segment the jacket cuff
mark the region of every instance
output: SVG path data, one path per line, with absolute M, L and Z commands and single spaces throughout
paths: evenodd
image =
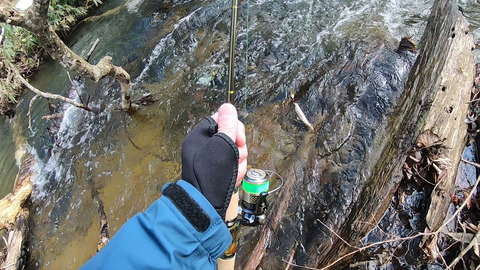
M 177 216 L 191 233 L 199 242 L 204 249 L 214 258 L 219 258 L 231 244 L 232 238 L 229 231 L 224 222 L 209 201 L 193 186 L 184 180 L 181 180 L 176 183 L 167 184 L 162 188 L 163 199 L 177 210 Z

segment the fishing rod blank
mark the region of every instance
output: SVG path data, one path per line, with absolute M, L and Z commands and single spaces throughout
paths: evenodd
M 234 78 L 235 76 L 234 72 L 235 62 L 235 55 L 236 43 L 237 31 L 238 9 L 238 0 L 232 0 L 232 11 L 231 22 L 230 39 L 229 60 L 228 81 L 227 98 L 227 102 L 233 104 L 234 100 L 235 86 L 235 82 Z

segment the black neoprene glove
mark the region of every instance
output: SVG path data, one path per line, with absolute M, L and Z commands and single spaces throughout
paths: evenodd
M 223 220 L 225 218 L 225 214 L 231 199 L 237 177 L 238 171 L 239 152 L 237 146 L 230 137 L 225 134 L 218 131 L 218 125 L 212 117 L 207 117 L 197 124 L 197 125 L 187 136 L 184 141 L 182 151 L 182 179 L 187 181 L 195 187 L 203 194 L 216 210 Z

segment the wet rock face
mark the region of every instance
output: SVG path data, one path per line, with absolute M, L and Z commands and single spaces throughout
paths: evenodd
M 344 63 L 339 68 L 330 70 L 332 74 L 338 74 L 333 84 L 325 83 L 326 78 L 320 77 L 304 86 L 309 88 L 303 90 L 302 104 L 306 109 L 317 108 L 314 112 L 310 111 L 310 117 L 315 130 L 312 134 L 302 135 L 307 129 L 296 117 L 289 104 L 285 104 L 280 112 L 283 117 L 278 117 L 278 121 L 282 121 L 282 132 L 273 138 L 262 136 L 262 144 L 277 140 L 285 134 L 296 134 L 297 140 L 301 140 L 296 152 L 288 153 L 282 162 L 266 162 L 265 166 L 273 166 L 287 175 L 287 181 L 293 181 L 288 200 L 288 209 L 281 215 L 281 220 L 271 220 L 279 227 L 272 239 L 270 250 L 263 259 L 261 266 L 272 269 L 279 267 L 278 257 L 288 260 L 288 256 L 295 250 L 296 263 L 306 265 L 314 258 L 322 257 L 332 246 L 328 238 L 330 234 L 321 223 L 325 223 L 338 230 L 342 224 L 348 223 L 354 203 L 359 202 L 361 190 L 368 187 L 368 179 L 371 175 L 373 166 L 378 160 L 380 153 L 371 152 L 380 137 L 388 137 L 384 132 L 387 120 L 403 90 L 405 79 L 416 55 L 408 53 L 399 54 L 392 48 L 383 46 L 370 52 L 360 52 L 352 62 Z M 275 122 L 267 123 L 253 118 L 254 126 L 261 126 L 265 132 L 274 128 Z M 255 151 L 256 140 L 250 141 L 251 156 L 260 155 Z M 275 201 L 274 203 L 287 203 Z

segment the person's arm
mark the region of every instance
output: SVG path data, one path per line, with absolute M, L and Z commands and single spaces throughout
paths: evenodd
M 167 184 L 162 191 L 162 196 L 143 213 L 139 213 L 126 222 L 105 247 L 80 269 L 214 269 L 218 258 L 226 251 L 232 240 L 231 236 L 224 222 L 225 212 L 231 197 L 234 187 L 239 185 L 246 171 L 247 151 L 244 125 L 238 121 L 236 109 L 230 104 L 224 104 L 219 108 L 219 112 L 203 120 L 189 133 L 184 142 L 182 150 L 182 179 L 174 184 Z
M 205 197 L 195 188 L 186 181 L 181 180 L 175 184 L 167 184 L 162 191 L 162 196 L 149 207 L 146 212 L 135 215 L 121 228 L 104 248 L 80 269 L 211 269 L 215 268 L 217 258 L 221 256 L 231 243 L 231 236 L 222 219 Z

